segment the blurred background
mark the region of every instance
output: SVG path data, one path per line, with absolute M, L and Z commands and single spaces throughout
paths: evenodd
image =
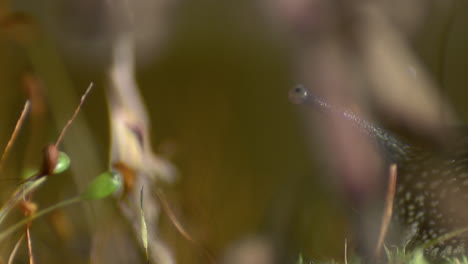
M 110 140 L 109 115 L 106 94 L 108 65 L 112 59 L 112 49 L 121 31 L 133 32 L 136 55 L 136 79 L 149 114 L 153 150 L 159 155 L 166 158 L 177 168 L 178 174 L 174 182 L 160 184 L 174 213 L 190 235 L 221 263 L 294 263 L 300 254 L 314 260 L 343 259 L 345 239 L 353 245 L 353 218 L 367 207 L 358 199 L 347 199 L 354 193 L 336 183 L 340 178 L 332 175 L 340 169 L 331 169 L 334 148 L 322 142 L 324 129 L 320 120 L 309 118 L 313 110 L 290 104 L 288 91 L 299 82 L 345 106 L 359 104 L 364 115 L 418 136 L 441 137 L 431 129 L 442 121 L 456 119 L 461 123 L 468 118 L 468 108 L 465 102 L 468 64 L 468 1 L 360 1 L 354 5 L 343 1 L 298 0 L 224 1 L 217 0 L 93 1 L 53 0 L 41 2 L 22 0 L 0 0 L 0 147 L 6 144 L 26 98 L 36 98 L 34 114 L 23 129 L 8 161 L 3 177 L 14 178 L 23 168 L 40 164 L 40 148 L 55 139 L 89 83 L 95 84 L 76 123 L 69 129 L 64 148 L 72 159 L 71 171 L 51 180 L 35 195 L 40 206 L 50 205 L 73 195 L 81 188 L 77 178 L 94 176 L 108 167 Z M 99 210 L 87 214 L 90 204 L 71 207 L 34 222 L 32 230 L 36 263 L 84 263 L 112 263 L 94 249 L 96 234 L 119 233 L 129 227 L 117 218 L 99 218 Z M 178 263 L 210 263 L 201 248 L 182 237 L 165 214 L 159 216 L 158 235 Z M 142 258 L 142 249 L 126 247 L 126 243 L 136 244 L 128 233 L 106 241 L 110 253 L 121 246 L 119 254 Z M 17 234 L 0 246 L 4 262 L 18 238 Z M 28 263 L 28 254 L 23 242 L 16 263 Z M 95 219 L 100 219 L 112 227 L 104 232 L 96 232 Z M 358 188 L 365 199 L 378 199 L 376 193 Z M 5 183 L 0 189 L 7 197 L 12 187 Z M 129 12 L 132 23 L 126 24 L 121 13 Z M 111 199 L 102 203 L 111 208 L 115 202 Z M 441 101 L 450 106 L 450 111 L 438 105 Z M 326 89 L 330 82 L 342 88 Z M 419 98 L 411 103 L 400 99 Z M 133 263 L 122 260 L 113 263 Z

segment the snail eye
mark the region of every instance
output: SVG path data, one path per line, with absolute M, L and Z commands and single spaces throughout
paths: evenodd
M 309 92 L 304 86 L 300 85 L 298 85 L 290 90 L 289 94 L 289 98 L 292 103 L 297 104 L 301 104 L 305 102 L 308 98 L 309 94 Z

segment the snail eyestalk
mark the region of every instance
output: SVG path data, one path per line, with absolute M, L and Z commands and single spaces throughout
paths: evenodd
M 301 85 L 299 85 L 290 90 L 289 94 L 289 98 L 292 103 L 297 104 L 302 104 L 306 102 L 308 98 L 309 94 L 309 92 L 306 88 Z
M 297 104 L 302 104 L 311 106 L 315 108 L 319 111 L 328 112 L 334 111 L 334 107 L 329 104 L 319 97 L 316 96 L 312 94 L 310 90 L 306 88 L 302 85 L 298 85 L 289 91 L 289 98 L 292 103 Z
M 377 125 L 363 119 L 353 112 L 348 110 L 343 110 L 329 103 L 325 100 L 317 96 L 313 95 L 311 91 L 302 85 L 298 85 L 289 92 L 289 97 L 292 102 L 296 104 L 302 104 L 313 107 L 316 111 L 336 116 L 348 122 L 350 122 L 361 131 L 376 140 L 378 144 L 382 146 L 392 162 L 396 162 L 407 158 L 411 149 L 409 145 L 401 141 Z

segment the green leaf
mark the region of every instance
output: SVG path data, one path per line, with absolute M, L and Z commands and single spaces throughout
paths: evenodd
M 412 253 L 412 257 L 409 262 L 411 264 L 428 264 L 428 263 L 424 257 L 423 250 L 419 249 L 418 249 Z
M 298 264 L 303 264 L 303 259 L 302 254 L 300 254 L 297 262 L 295 263 Z
M 59 174 L 63 172 L 69 168 L 71 162 L 69 157 L 66 153 L 62 152 L 59 152 L 59 154 L 56 166 L 53 172 L 53 174 Z
M 82 193 L 80 197 L 85 200 L 96 200 L 100 199 L 105 198 L 112 194 L 119 189 L 122 183 L 121 177 L 119 173 L 115 172 L 110 172 L 108 171 L 103 173 L 98 176 L 88 185 L 86 190 Z

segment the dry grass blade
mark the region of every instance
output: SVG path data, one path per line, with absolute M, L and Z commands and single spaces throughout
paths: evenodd
M 68 128 L 72 123 L 76 117 L 80 110 L 86 98 L 93 86 L 93 83 L 91 82 L 84 94 L 82 96 L 80 102 L 72 116 L 63 128 L 55 144 L 55 146 L 57 149 L 63 139 L 64 136 Z
M 8 264 L 13 264 L 14 259 L 21 243 L 24 238 L 24 233 L 17 242 L 14 247 L 10 255 L 8 260 Z
M 27 243 L 29 259 L 29 264 L 34 264 L 34 259 L 32 250 L 32 246 L 30 230 L 30 224 L 27 224 L 26 226 L 25 235 L 26 233 Z
M 0 171 L 3 167 L 3 165 L 13 145 L 25 120 L 30 108 L 30 104 L 29 100 L 27 100 L 24 106 L 20 116 L 16 124 L 13 132 L 8 142 L 2 155 L 0 159 Z
M 347 239 L 345 239 L 344 250 L 344 263 L 347 264 L 348 264 L 347 253 Z
M 375 256 L 378 260 L 380 258 L 383 246 L 384 241 L 387 233 L 390 222 L 392 217 L 394 200 L 396 187 L 397 173 L 397 165 L 393 163 L 390 167 L 390 171 L 388 187 L 387 191 L 386 202 L 382 219 L 381 227 L 376 249 L 375 250 Z
M 142 186 L 140 193 L 140 202 L 141 222 L 141 237 L 143 245 L 145 250 L 146 258 L 147 262 L 149 262 L 148 244 L 147 235 L 147 226 L 144 213 L 143 198 L 143 188 Z
M 176 229 L 185 239 L 196 246 L 201 249 L 212 264 L 216 263 L 216 262 L 211 252 L 192 237 L 185 229 L 172 211 L 169 205 L 169 204 L 163 195 L 160 191 L 156 190 L 155 193 L 160 205 L 161 205 L 162 209 Z

